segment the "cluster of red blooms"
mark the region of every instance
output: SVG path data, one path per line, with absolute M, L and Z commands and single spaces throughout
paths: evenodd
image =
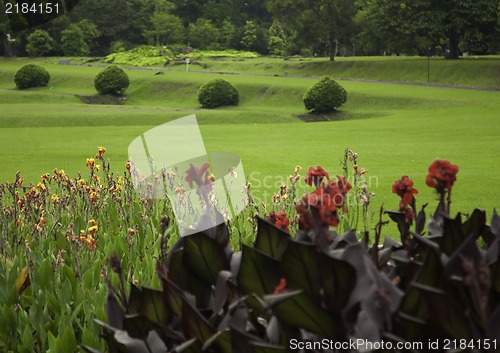
M 306 230 L 310 230 L 318 219 L 322 226 L 338 226 L 339 220 L 338 213 L 338 209 L 346 210 L 344 203 L 346 195 L 352 187 L 350 183 L 345 178 L 337 175 L 335 180 L 330 180 L 328 173 L 322 167 L 318 166 L 315 168 L 309 168 L 307 172 L 306 181 L 307 185 L 316 186 L 316 190 L 314 192 L 304 195 L 301 200 L 296 209 L 300 217 L 300 228 Z M 324 178 L 328 181 L 326 183 L 322 182 Z
M 435 188 L 441 195 L 446 189 L 450 195 L 453 184 L 456 180 L 456 175 L 460 168 L 446 160 L 435 160 L 429 167 L 427 176 L 426 177 L 426 184 L 430 187 Z M 406 214 L 408 222 L 409 224 L 414 218 L 413 210 L 407 206 L 413 206 L 414 196 L 419 191 L 413 188 L 413 181 L 407 176 L 403 176 L 400 180 L 396 180 L 392 186 L 392 192 L 401 197 L 400 204 L 400 211 Z
M 288 233 L 289 233 L 289 228 L 288 228 L 290 223 L 289 219 L 287 217 L 285 212 L 276 212 L 272 211 L 266 219 L 277 227 L 283 230 Z
M 453 183 L 456 181 L 456 175 L 459 170 L 459 166 L 452 164 L 446 160 L 436 160 L 430 165 L 426 179 L 426 184 L 430 187 L 435 188 L 438 192 L 442 193 L 446 189 L 450 194 Z

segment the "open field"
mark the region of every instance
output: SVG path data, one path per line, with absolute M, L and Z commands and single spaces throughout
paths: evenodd
M 335 121 L 316 123 L 303 123 L 295 115 L 305 113 L 301 98 L 304 91 L 317 80 L 308 78 L 238 75 L 216 75 L 207 73 L 166 71 L 164 75 L 154 75 L 155 71 L 129 69 L 131 84 L 127 92 L 128 102 L 122 106 L 85 105 L 74 94 L 94 95 L 93 78 L 100 69 L 95 67 L 55 65 L 55 59 L 45 59 L 44 67 L 51 73 L 52 78 L 49 87 L 22 91 L 14 90 L 13 74 L 28 60 L 0 61 L 0 147 L 2 158 L 0 181 L 12 181 L 17 170 L 21 170 L 27 181 L 37 181 L 42 173 L 62 168 L 71 176 L 85 169 L 85 158 L 94 155 L 97 146 L 105 146 L 113 168 L 123 170 L 129 144 L 138 134 L 162 123 L 191 114 L 197 114 L 208 151 L 231 151 L 242 158 L 246 174 L 255 187 L 255 196 L 270 204 L 272 194 L 297 165 L 308 166 L 322 165 L 332 174 L 341 173 L 340 162 L 346 146 L 360 154 L 360 166 L 369 170 L 372 191 L 376 193 L 374 208 L 384 204 L 388 208 L 397 208 L 398 197 L 391 194 L 391 184 L 405 173 L 415 180 L 419 200 L 431 201 L 435 199 L 433 192 L 424 183 L 428 165 L 436 158 L 448 159 L 461 167 L 453 196 L 453 209 L 468 212 L 476 207 L 491 210 L 499 207 L 496 195 L 500 193 L 497 181 L 500 167 L 497 162 L 500 149 L 500 92 L 495 92 L 345 81 L 341 83 L 349 93 L 348 103 L 343 106 Z M 195 94 L 201 84 L 215 77 L 221 77 L 233 83 L 240 91 L 241 101 L 238 107 L 210 110 L 199 109 Z M 212 68 L 217 71 L 235 71 L 237 65 L 241 73 L 260 72 L 257 61 L 227 63 L 218 67 L 214 61 Z M 498 87 L 498 75 L 488 74 L 474 80 L 462 79 L 456 81 L 459 85 Z M 288 75 L 312 76 L 311 68 L 299 68 L 307 63 L 297 61 L 297 67 L 288 70 Z M 320 67 L 332 64 L 324 61 L 313 61 L 310 65 Z M 393 59 L 388 67 L 394 67 L 403 59 Z M 276 65 L 267 63 L 279 59 L 262 59 L 262 65 Z M 381 79 L 392 70 L 380 71 Z M 498 70 L 498 66 L 490 65 L 488 70 Z M 371 60 L 374 65 L 384 61 Z M 476 62 L 463 60 L 459 64 Z M 327 73 L 317 69 L 318 75 Z M 490 60 L 478 60 L 481 64 Z

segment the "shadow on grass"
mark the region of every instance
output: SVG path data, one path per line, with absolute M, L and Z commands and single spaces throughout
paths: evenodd
M 385 115 L 381 113 L 355 113 L 339 110 L 329 113 L 317 113 L 293 114 L 293 115 L 304 122 L 308 123 L 315 122 L 336 121 L 355 120 L 375 118 L 381 117 Z
M 98 95 L 88 96 L 76 95 L 77 97 L 87 104 L 91 104 L 112 105 L 123 105 L 127 98 L 125 96 L 107 95 Z

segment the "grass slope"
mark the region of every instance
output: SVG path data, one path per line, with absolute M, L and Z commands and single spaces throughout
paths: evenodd
M 63 167 L 70 176 L 85 170 L 85 158 L 93 155 L 100 144 L 106 147 L 114 169 L 123 170 L 129 143 L 140 133 L 164 122 L 194 113 L 198 116 L 208 151 L 226 151 L 238 154 L 242 159 L 246 174 L 253 183 L 256 197 L 270 204 L 272 195 L 298 164 L 304 167 L 322 165 L 333 174 L 342 172 L 339 163 L 346 146 L 360 154 L 360 166 L 369 170 L 372 191 L 376 192 L 373 207 L 397 208 L 397 196 L 390 193 L 392 183 L 404 173 L 414 178 L 421 200 L 429 201 L 435 198 L 431 190 L 423 184 L 428 165 L 436 158 L 449 159 L 460 166 L 454 198 L 454 209 L 469 212 L 475 207 L 491 210 L 499 205 L 494 196 L 500 192 L 496 179 L 500 166 L 495 163 L 500 150 L 499 93 L 426 87 L 352 82 L 342 82 L 349 93 L 348 102 L 338 115 L 339 121 L 305 124 L 293 115 L 305 113 L 301 99 L 303 92 L 316 80 L 309 78 L 293 78 L 170 72 L 155 77 L 154 71 L 130 70 L 131 85 L 127 92 L 128 100 L 124 106 L 85 105 L 74 94 L 94 95 L 93 78 L 100 68 L 81 66 L 66 66 L 44 63 L 52 76 L 50 87 L 18 91 L 13 88 L 12 77 L 24 61 L 0 61 L 0 148 L 2 155 L 1 181 L 13 180 L 16 171 L 21 170 L 27 181 L 36 181 L 42 173 Z M 203 83 L 215 77 L 223 77 L 237 86 L 242 97 L 240 106 L 214 110 L 199 109 L 196 99 L 197 88 Z
M 359 57 L 337 58 L 333 63 L 324 58 L 318 59 L 312 59 L 294 58 L 287 60 L 277 58 L 241 59 L 200 59 L 209 66 L 206 70 L 267 74 L 285 76 L 330 76 L 339 79 L 379 80 L 384 81 L 422 83 L 495 88 L 500 90 L 500 57 L 466 58 L 459 60 L 446 60 L 442 58 L 434 58 L 416 57 Z

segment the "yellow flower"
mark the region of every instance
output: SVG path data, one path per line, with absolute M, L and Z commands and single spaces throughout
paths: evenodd
M 97 165 L 97 163 L 94 167 L 94 169 L 98 172 L 100 169 L 100 165 Z
M 40 182 L 38 182 L 36 187 L 41 190 L 44 190 L 45 192 L 46 188 L 46 187 L 44 183 Z
M 106 148 L 101 146 L 98 147 L 98 152 L 99 156 L 101 156 L 106 152 Z
M 119 192 L 123 191 L 122 190 L 122 185 L 118 184 L 116 186 L 116 190 Z
M 52 194 L 51 199 L 51 201 L 55 204 L 59 202 L 60 200 L 59 196 L 55 194 Z
M 90 235 L 95 235 L 96 231 L 97 233 L 98 227 L 99 226 L 95 225 L 90 227 L 89 226 L 88 231 Z
M 78 185 L 79 185 L 83 187 L 85 184 L 85 180 L 84 179 L 80 179 L 77 181 Z
M 45 180 L 48 179 L 49 175 L 49 173 L 44 173 L 46 174 L 42 174 L 41 177 L 41 178 Z
M 121 185 L 125 184 L 124 183 L 124 179 L 121 175 L 120 177 L 118 177 L 117 183 Z
M 97 223 L 94 219 L 90 219 L 88 223 L 92 226 L 96 226 L 97 224 Z
M 95 159 L 93 158 L 87 158 L 86 161 L 86 166 L 88 166 L 92 169 L 95 164 Z

